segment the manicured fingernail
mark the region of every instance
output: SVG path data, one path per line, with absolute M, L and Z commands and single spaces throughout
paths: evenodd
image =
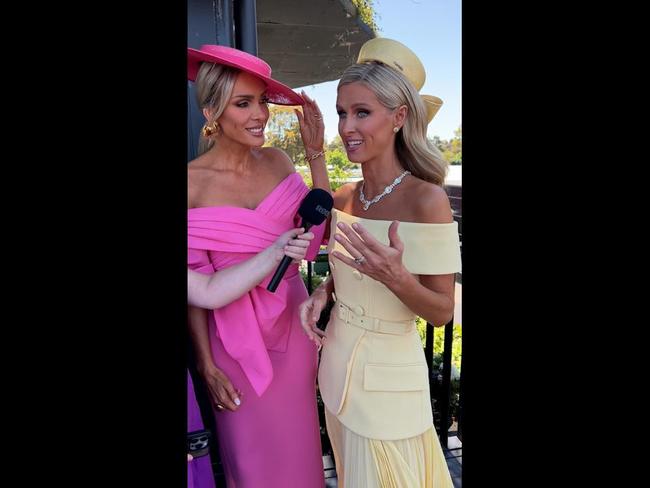
M 346 225 L 342 223 L 338 223 L 337 226 L 338 228 L 343 229 L 344 229 L 344 225 Z
M 353 229 L 356 230 L 360 227 L 359 226 L 357 223 L 353 223 L 352 226 Z
M 239 398 L 235 398 L 234 402 L 238 407 L 241 403 L 241 402 Z

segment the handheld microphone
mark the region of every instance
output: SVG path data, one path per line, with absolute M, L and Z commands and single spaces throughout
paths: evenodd
M 306 196 L 299 207 L 298 212 L 302 219 L 300 226 L 305 228 L 306 233 L 312 225 L 319 225 L 327 219 L 333 206 L 333 199 L 329 192 L 318 188 L 313 188 Z M 285 255 L 280 263 L 267 287 L 268 292 L 269 291 L 274 293 L 293 258 Z

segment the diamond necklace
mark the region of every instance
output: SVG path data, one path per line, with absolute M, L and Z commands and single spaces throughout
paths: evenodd
M 365 183 L 365 179 L 361 186 L 359 198 L 363 205 L 363 209 L 366 210 L 373 204 L 378 202 L 382 198 L 386 195 L 392 192 L 393 188 L 399 184 L 406 175 L 411 174 L 411 172 L 407 170 L 397 177 L 395 179 L 392 183 L 385 188 L 383 192 L 369 201 L 365 197 L 363 190 Z

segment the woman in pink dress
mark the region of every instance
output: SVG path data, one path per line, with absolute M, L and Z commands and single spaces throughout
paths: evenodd
M 304 228 L 295 228 L 281 235 L 273 244 L 249 259 L 210 275 L 204 274 L 188 269 L 188 303 L 203 308 L 217 308 L 228 304 L 245 294 L 253 287 L 257 285 L 278 266 L 284 256 L 292 258 L 298 262 L 303 259 L 314 236 L 311 232 L 304 232 Z M 216 488 L 210 456 L 198 456 L 195 460 L 188 453 L 188 461 L 192 461 L 187 470 L 187 488 Z M 204 427 L 196 397 L 192 380 L 188 370 L 187 381 L 187 432 L 203 431 Z
M 266 290 L 271 275 L 229 304 L 213 310 L 189 307 L 190 332 L 195 346 L 198 370 L 205 381 L 213 403 L 221 458 L 228 487 L 322 487 L 324 482 L 316 398 L 317 348 L 301 330 L 298 306 L 308 295 L 296 264 L 291 264 L 274 294 Z M 289 105 L 303 105 L 303 114 L 297 113 L 314 186 L 330 191 L 322 150 L 324 129 L 320 112 L 314 102 L 272 79 L 270 67 L 260 59 L 232 48 L 206 45 L 199 50 L 188 49 L 188 76 L 196 85 L 199 105 L 206 119 L 200 144 L 201 155 L 188 165 L 188 266 L 195 271 L 211 274 L 247 259 L 271 245 L 280 235 L 298 225 L 297 209 L 309 190 L 285 153 L 278 149 L 261 147 L 264 142 L 264 128 L 269 116 L 267 102 Z M 316 257 L 325 224 L 310 230 L 316 235 L 307 254 L 308 260 Z

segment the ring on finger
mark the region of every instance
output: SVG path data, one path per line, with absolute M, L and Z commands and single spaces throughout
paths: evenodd
M 360 265 L 362 265 L 364 261 L 365 263 L 366 258 L 362 255 L 361 256 L 354 258 L 354 260 L 355 264 Z

